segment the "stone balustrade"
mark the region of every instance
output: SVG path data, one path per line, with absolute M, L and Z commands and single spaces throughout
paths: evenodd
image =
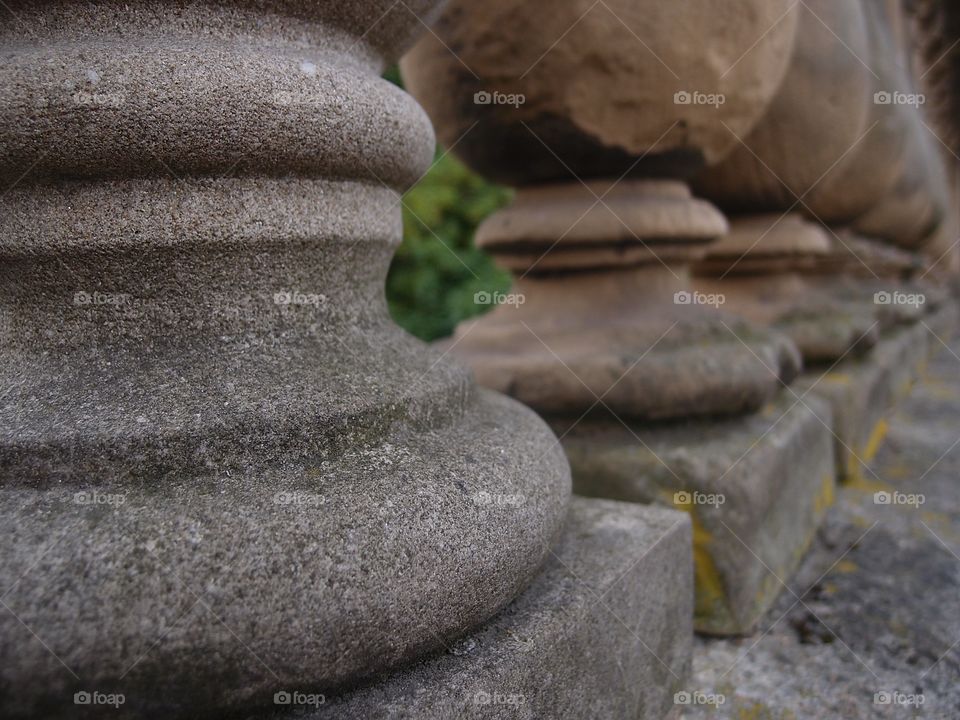
M 401 231 L 398 198 L 429 166 L 435 145 L 430 123 L 412 99 L 379 76 L 430 19 L 438 2 L 254 3 L 105 2 L 10 3 L 16 21 L 0 27 L 0 174 L 7 189 L 0 200 L 0 302 L 5 318 L 0 354 L 0 484 L 3 494 L 0 636 L 4 716 L 75 717 L 74 693 L 123 693 L 128 716 L 185 717 L 272 708 L 277 691 L 328 695 L 435 651 L 496 614 L 530 583 L 555 543 L 568 507 L 569 470 L 552 434 L 529 410 L 474 386 L 464 370 L 405 334 L 389 319 L 382 286 Z M 522 498 L 522 503 L 483 503 L 477 497 Z

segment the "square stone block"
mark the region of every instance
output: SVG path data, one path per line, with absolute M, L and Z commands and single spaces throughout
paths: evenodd
M 447 652 L 338 698 L 332 698 L 305 717 L 368 720 L 412 717 L 421 720 L 451 720 L 463 718 L 551 718 L 577 720 L 588 717 L 661 720 L 673 707 L 673 695 L 684 687 L 691 671 L 693 582 L 690 521 L 682 512 L 610 501 L 574 498 L 563 534 L 541 573 L 524 593 L 496 617 L 473 634 L 450 645 Z
M 898 402 L 908 395 L 931 353 L 944 348 L 933 332 L 945 341 L 949 339 L 951 325 L 957 322 L 957 307 L 951 302 L 919 323 L 890 332 L 864 357 L 846 359 L 828 371 L 814 368 L 804 373 L 794 384 L 794 391 L 800 394 L 808 392 L 824 399 L 832 406 L 835 451 L 838 477 L 845 482 L 863 481 L 865 464 L 874 458 L 886 435 L 888 425 L 887 417 Z
M 741 417 L 668 424 L 627 426 L 613 418 L 581 421 L 562 438 L 573 469 L 575 492 L 585 495 L 673 506 L 690 514 L 693 525 L 696 586 L 695 628 L 709 634 L 748 634 L 771 604 L 801 559 L 834 495 L 835 481 L 829 405 L 812 396 L 800 402 L 786 391 L 759 412 Z M 553 427 L 561 434 L 566 430 L 558 421 Z

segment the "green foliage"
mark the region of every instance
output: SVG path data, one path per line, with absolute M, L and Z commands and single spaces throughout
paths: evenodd
M 460 321 L 490 310 L 491 306 L 474 303 L 476 292 L 507 292 L 510 286 L 510 275 L 495 266 L 490 257 L 476 248 L 473 241 L 476 228 L 484 219 L 509 201 L 512 193 L 508 190 L 486 182 L 453 157 L 438 149 L 434 165 L 415 187 L 405 195 L 403 211 L 404 239 L 393 260 L 387 280 L 387 296 L 391 312 L 396 322 L 414 335 L 428 341 L 450 335 Z M 384 78 L 402 87 L 404 83 L 396 66 L 385 71 Z
M 483 220 L 510 200 L 511 191 L 484 181 L 451 155 L 438 153 L 438 159 L 428 173 L 404 198 L 403 217 L 404 239 L 394 258 L 387 281 L 387 295 L 392 315 L 399 324 L 414 335 L 428 341 L 449 335 L 460 321 L 489 310 L 491 306 L 474 303 L 476 292 L 508 292 L 510 285 L 510 275 L 495 266 L 490 257 L 475 247 L 473 239 L 476 228 Z

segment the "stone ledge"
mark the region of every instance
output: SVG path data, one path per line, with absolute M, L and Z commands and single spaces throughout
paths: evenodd
M 828 372 L 813 370 L 804 373 L 794 384 L 795 391 L 800 394 L 809 391 L 827 401 L 833 409 L 837 473 L 840 480 L 853 482 L 863 479 L 863 463 L 869 463 L 875 456 L 886 434 L 887 416 L 893 407 L 908 394 L 925 365 L 930 354 L 943 347 L 937 336 L 947 343 L 958 322 L 958 306 L 951 301 L 918 323 L 889 333 L 864 357 L 847 359 Z
M 575 497 L 564 532 L 549 562 L 528 590 L 478 632 L 456 643 L 449 651 L 375 684 L 329 701 L 307 716 L 294 713 L 289 717 L 360 719 L 407 718 L 446 720 L 456 718 L 636 718 L 661 720 L 673 706 L 673 694 L 685 685 L 690 669 L 692 600 L 690 526 L 686 517 L 670 510 Z
M 565 436 L 564 444 L 573 469 L 575 492 L 641 503 L 669 504 L 689 512 L 693 521 L 696 574 L 695 628 L 709 634 L 747 634 L 784 587 L 778 578 L 786 580 L 802 558 L 828 506 L 833 502 L 835 483 L 829 407 L 815 397 L 799 400 L 787 392 L 760 412 L 739 418 L 668 425 L 625 427 L 614 420 L 581 422 Z

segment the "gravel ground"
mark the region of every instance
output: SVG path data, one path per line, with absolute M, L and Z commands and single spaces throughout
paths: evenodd
M 691 690 L 700 691 L 693 704 L 678 707 L 682 718 L 790 719 L 933 718 L 940 720 L 960 720 L 960 339 L 944 345 L 934 339 L 939 350 L 910 396 L 890 414 L 888 438 L 860 481 L 844 487 L 797 574 L 789 580 L 779 600 L 752 637 L 734 640 L 697 638 Z M 877 504 L 875 493 L 885 493 L 891 504 Z

